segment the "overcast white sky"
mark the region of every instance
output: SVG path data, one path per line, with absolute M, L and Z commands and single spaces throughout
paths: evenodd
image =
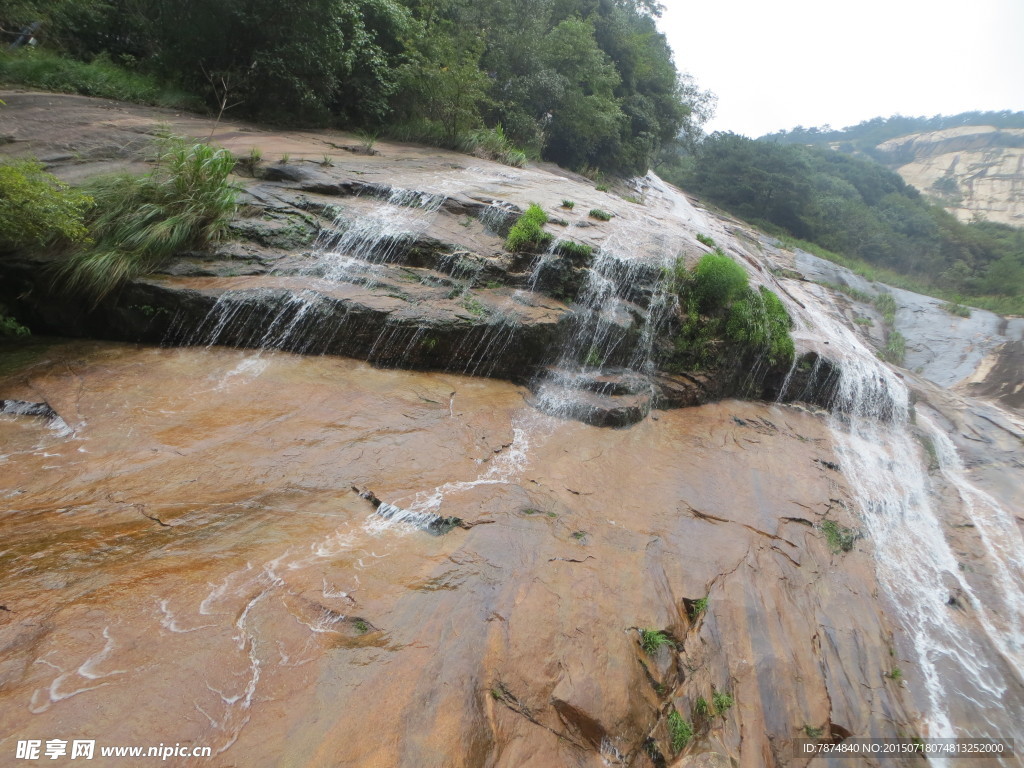
M 674 50 L 677 67 L 695 77 L 699 86 L 712 91 L 719 97 L 715 118 L 705 129 L 732 131 L 754 137 L 785 128 L 831 125 L 836 129 L 878 116 L 954 114 L 971 110 L 1024 110 L 1024 0 L 852 0 L 840 3 L 827 0 L 663 0 L 666 8 L 659 25 Z

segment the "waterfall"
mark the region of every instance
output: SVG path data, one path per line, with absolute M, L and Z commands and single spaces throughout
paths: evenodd
M 921 710 L 927 737 L 1022 738 L 1024 733 L 1018 714 L 1024 710 L 1021 594 L 1024 578 L 1020 560 L 1024 545 L 1012 519 L 993 498 L 971 485 L 950 439 L 928 419 L 917 415 L 918 426 L 934 444 L 943 477 L 956 489 L 960 510 L 976 526 L 984 543 L 987 567 L 992 571 L 992 598 L 971 588 L 946 529 L 949 525 L 938 504 L 939 490 L 927 472 L 924 450 L 914 435 L 908 388 L 900 377 L 865 347 L 851 330 L 835 318 L 838 312 L 823 290 L 790 285 L 804 306 L 791 302 L 788 308 L 805 334 L 817 334 L 828 343 L 828 355 L 840 366 L 834 406 L 829 419 L 842 471 L 855 498 L 859 517 L 873 552 L 878 580 L 886 591 L 883 599 L 904 633 L 898 649 L 913 667 L 915 678 L 906 680 Z M 968 610 L 978 622 L 973 625 L 957 611 Z

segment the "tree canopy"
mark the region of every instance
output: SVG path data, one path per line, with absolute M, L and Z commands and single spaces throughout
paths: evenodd
M 708 96 L 676 70 L 669 46 L 654 24 L 661 7 L 650 0 L 229 0 L 0 0 L 0 29 L 11 31 L 33 21 L 42 21 L 37 37 L 46 45 L 83 60 L 106 56 L 121 65 L 177 83 L 205 97 L 211 107 L 279 123 L 336 125 L 374 130 L 390 129 L 400 134 L 455 146 L 469 130 L 500 126 L 508 140 L 533 155 L 579 169 L 592 168 L 631 174 L 645 172 L 660 148 L 707 118 Z

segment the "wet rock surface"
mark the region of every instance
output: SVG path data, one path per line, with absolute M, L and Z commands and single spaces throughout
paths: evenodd
M 888 737 L 913 725 L 899 686 L 885 684 L 893 630 L 879 605 L 867 547 L 833 555 L 819 528 L 825 518 L 853 526 L 842 476 L 822 466 L 834 456 L 821 418 L 794 408 L 732 401 L 664 413 L 629 430 L 605 430 L 547 417 L 524 405 L 522 388 L 498 381 L 375 369 L 349 360 L 218 349 L 190 350 L 79 343 L 46 348 L 33 365 L 0 379 L 0 394 L 12 398 L 36 391 L 77 420 L 74 438 L 57 438 L 28 424 L 2 421 L 4 519 L 1 709 L 11 733 L 211 745 L 214 765 L 388 765 L 650 765 L 648 742 L 671 758 L 667 718 L 672 707 L 690 717 L 700 698 L 727 691 L 736 704 L 719 716 L 698 719 L 694 754 L 711 751 L 752 766 L 797 764 L 792 745 L 808 728 Z M 465 522 L 440 538 L 377 513 L 387 505 Z M 676 644 L 647 654 L 639 641 L 644 627 L 667 631 Z
M 317 164 L 343 137 L 327 132 L 279 134 L 224 124 L 214 137 L 242 156 L 258 145 L 266 157 L 291 156 L 245 180 L 246 204 L 233 239 L 133 283 L 96 309 L 42 299 L 46 261 L 5 261 L 2 285 L 43 328 L 150 343 L 34 342 L 3 350 L 0 399 L 48 404 L 68 422 L 65 430 L 38 418 L 0 417 L 0 712 L 12 738 L 98 738 L 109 744 L 176 743 L 211 746 L 216 766 L 799 766 L 798 739 L 979 735 L 1024 738 L 1017 713 L 1024 710 L 1021 547 L 1024 425 L 1013 411 L 969 397 L 971 387 L 1013 404 L 1013 321 L 997 324 L 993 339 L 949 333 L 953 359 L 923 357 L 921 375 L 882 364 L 873 353 L 886 338 L 879 312 L 812 281 L 851 282 L 730 218 L 711 213 L 652 176 L 636 181 L 632 201 L 557 168 L 511 169 L 448 152 L 380 143 L 379 155 L 338 155 L 333 167 Z M 788 371 L 754 362 L 721 370 L 659 372 L 664 267 L 677 255 L 698 259 L 706 235 L 786 302 L 799 354 Z M 137 162 L 159 116 L 179 133 L 206 137 L 210 121 L 73 97 L 3 93 L 19 117 L 14 152 L 61 156 L 52 169 L 70 179 Z M 547 230 L 594 251 L 507 254 L 501 244 L 512 213 L 535 201 L 558 218 Z M 911 309 L 913 299 L 897 296 L 897 328 Z M 591 206 L 614 213 L 609 222 L 585 221 Z M 676 750 L 680 723 L 689 723 L 694 738 Z M 866 760 L 863 765 L 917 764 L 918 760 Z M 55 102 L 74 108 L 55 122 Z

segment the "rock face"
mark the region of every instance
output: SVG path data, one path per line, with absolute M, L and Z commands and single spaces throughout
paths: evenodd
M 236 237 L 210 253 L 185 254 L 162 273 L 133 283 L 94 309 L 46 298 L 46 261 L 4 259 L 3 299 L 19 301 L 38 326 L 123 341 L 31 341 L 0 368 L 0 399 L 43 403 L 69 422 L 56 431 L 42 419 L 0 414 L 0 713 L 13 740 L 98 738 L 99 745 L 161 743 L 211 748 L 210 765 L 261 766 L 807 766 L 801 742 L 956 735 L 1023 739 L 1020 416 L 966 396 L 994 383 L 985 356 L 1009 349 L 1012 324 L 994 329 L 1001 340 L 962 352 L 955 363 L 923 358 L 924 377 L 880 363 L 872 350 L 885 341 L 878 312 L 810 280 L 828 269 L 741 224 L 705 210 L 653 176 L 634 181 L 632 200 L 553 168 L 512 169 L 447 152 L 379 143 L 380 155 L 337 157 L 333 168 L 313 164 L 341 140 L 336 133 L 272 134 L 224 125 L 218 138 L 241 155 L 260 145 L 264 158 L 291 155 L 245 181 L 247 214 L 234 223 Z M 790 370 L 658 371 L 659 349 L 674 314 L 662 287 L 664 266 L 707 250 L 695 236 L 710 237 L 746 268 L 753 283 L 778 291 L 794 320 L 798 356 Z M 70 178 L 138 155 L 114 153 L 165 117 L 175 131 L 205 137 L 209 123 L 86 99 L 3 93 L 17 151 L 84 158 L 53 167 Z M 507 254 L 501 247 L 510 214 L 536 201 L 554 218 L 555 247 L 545 254 Z M 858 765 L 918 765 L 919 758 L 857 759 Z M 595 246 L 590 257 L 558 249 L 559 240 Z M 896 325 L 920 308 L 899 296 Z M 983 391 L 1011 406 L 1020 389 Z M 943 343 L 971 346 L 975 335 L 950 333 Z M 592 207 L 614 214 L 607 222 L 589 220 Z
M 979 216 L 983 219 L 1019 227 L 1024 226 L 1024 129 L 995 128 L 991 126 L 964 126 L 937 131 L 918 133 L 886 141 L 877 148 L 888 157 L 890 163 L 907 182 L 933 198 L 965 223 Z

